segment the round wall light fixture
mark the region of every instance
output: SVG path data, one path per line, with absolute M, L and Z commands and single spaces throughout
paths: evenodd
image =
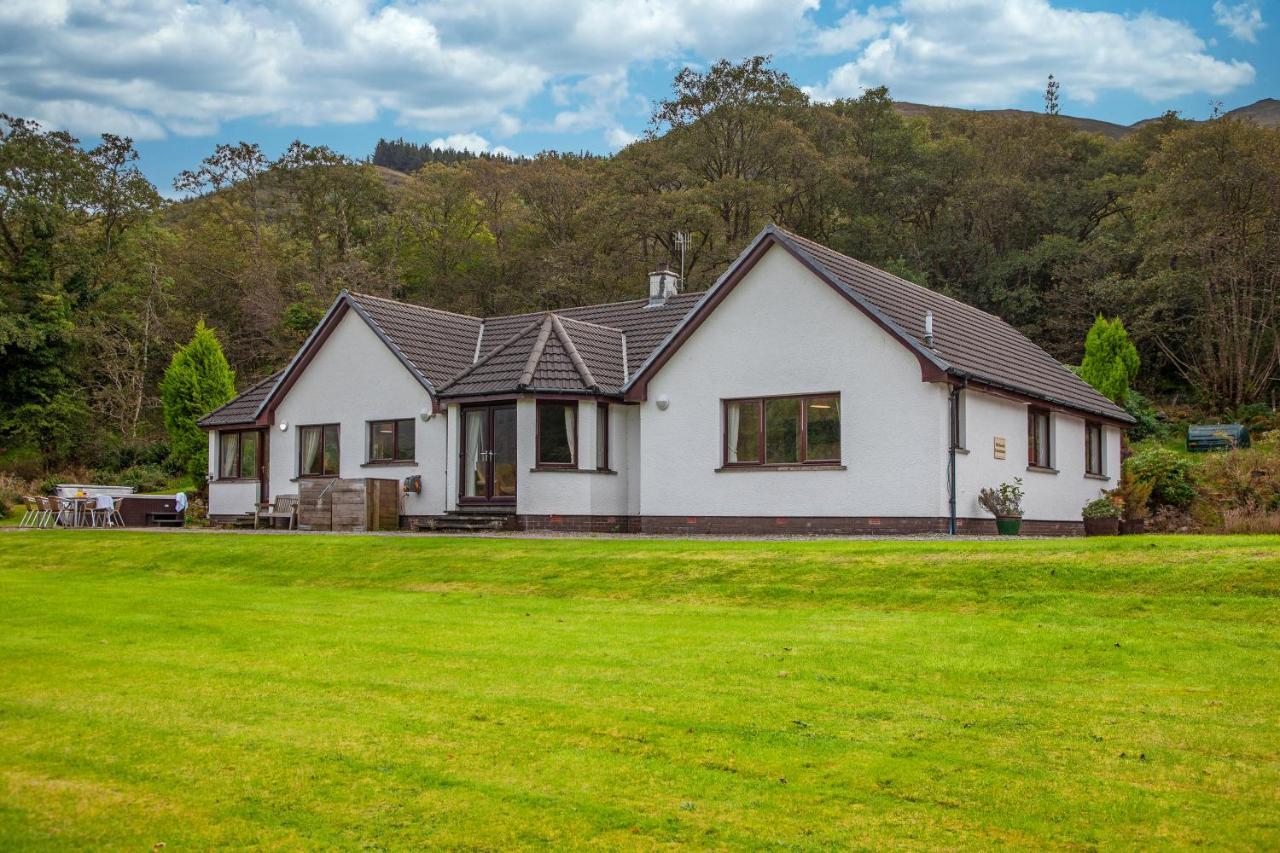
M 656 401 L 657 408 L 662 411 L 667 410 L 670 404 L 669 398 L 664 395 L 658 397 Z

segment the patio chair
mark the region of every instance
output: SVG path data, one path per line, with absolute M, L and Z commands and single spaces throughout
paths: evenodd
M 37 496 L 38 515 L 34 522 L 34 526 L 38 528 L 48 528 L 56 525 L 61 511 L 60 506 L 56 499 L 51 497 Z
M 105 494 L 95 495 L 94 505 L 89 509 L 90 521 L 91 526 L 98 527 L 124 526 L 124 522 L 113 497 Z
M 38 501 L 34 496 L 23 495 L 24 509 L 24 513 L 19 523 L 19 528 L 36 527 L 36 522 L 40 515 L 41 511 Z
M 278 495 L 274 503 L 264 510 L 260 507 L 255 508 L 253 529 L 258 529 L 260 520 L 266 520 L 270 526 L 274 526 L 276 520 L 286 520 L 286 529 L 297 529 L 297 522 L 299 495 Z

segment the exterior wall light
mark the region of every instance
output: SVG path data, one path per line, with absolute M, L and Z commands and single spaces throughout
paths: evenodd
M 288 421 L 283 421 L 279 423 L 278 427 L 281 432 L 287 431 L 288 427 Z
M 657 408 L 662 411 L 667 410 L 670 404 L 669 398 L 664 395 L 658 397 L 656 401 Z

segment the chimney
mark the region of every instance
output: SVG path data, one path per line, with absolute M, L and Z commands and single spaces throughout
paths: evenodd
M 680 285 L 680 276 L 669 268 L 669 264 L 663 263 L 659 268 L 649 274 L 649 306 L 654 307 L 664 305 L 668 297 L 678 294 Z
M 933 348 L 934 340 L 933 315 L 931 311 L 926 311 L 924 321 L 924 342 L 929 348 Z

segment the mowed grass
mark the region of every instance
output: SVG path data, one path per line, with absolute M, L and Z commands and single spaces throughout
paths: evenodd
M 674 843 L 718 847 L 1051 847 L 1280 846 L 1280 538 L 1201 537 L 1001 542 L 742 542 L 611 539 L 469 539 L 39 531 L 0 533 L 0 848 L 265 846 L 270 847 L 657 847 Z

